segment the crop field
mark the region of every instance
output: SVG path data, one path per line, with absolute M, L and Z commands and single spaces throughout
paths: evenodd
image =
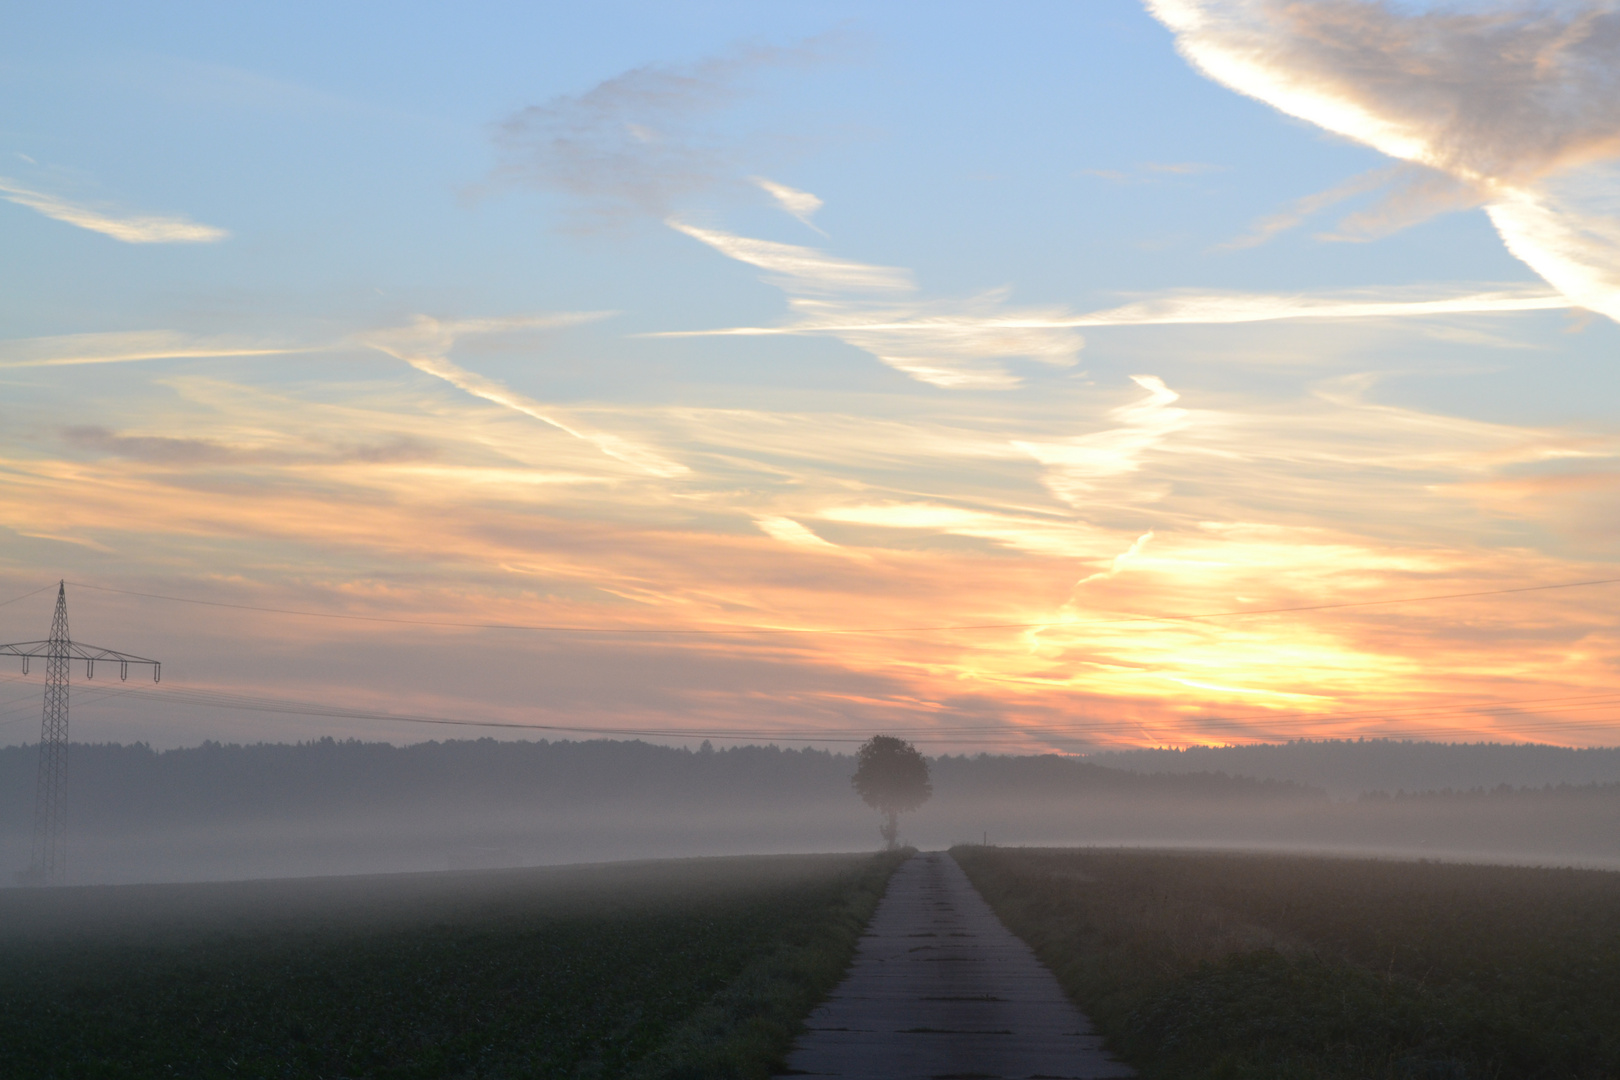
M 0 891 L 0 1076 L 36 1078 L 321 1078 L 765 1076 L 787 1047 L 801 1019 L 837 981 L 898 857 L 848 855 L 718 858 L 563 868 L 217 884 Z
M 964 845 L 953 852 L 1003 921 L 1033 947 L 1120 1054 L 1147 1078 L 1423 1078 L 1423 1080 L 1620 1077 L 1620 872 L 1279 856 L 1094 850 L 1000 849 Z

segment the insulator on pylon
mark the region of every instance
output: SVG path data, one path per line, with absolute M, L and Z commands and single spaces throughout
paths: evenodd
M 64 874 L 65 858 L 63 818 L 62 813 L 66 756 L 68 744 L 68 700 L 70 665 L 73 659 L 84 659 L 86 679 L 94 679 L 94 659 L 118 660 L 120 680 L 127 680 L 129 663 L 147 663 L 153 666 L 154 683 L 162 679 L 158 662 L 72 641 L 69 633 L 64 582 L 60 583 L 48 640 L 0 644 L 0 654 L 21 657 L 23 675 L 28 675 L 34 656 L 46 659 L 44 707 L 42 717 L 33 842 L 27 881 L 38 884 L 61 884 Z

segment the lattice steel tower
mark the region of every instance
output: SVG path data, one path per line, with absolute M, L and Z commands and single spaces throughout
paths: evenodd
M 40 745 L 34 832 L 30 865 L 19 877 L 27 884 L 61 884 L 65 870 L 65 850 L 62 842 L 65 825 L 65 790 L 69 711 L 69 669 L 71 660 L 84 659 L 87 679 L 93 678 L 95 661 L 120 663 L 120 679 L 127 679 L 130 664 L 152 666 L 155 682 L 161 679 L 161 663 L 108 649 L 72 642 L 69 632 L 65 596 L 65 582 L 60 582 L 50 634 L 47 640 L 0 645 L 0 655 L 21 656 L 24 674 L 28 673 L 30 659 L 42 657 L 46 660 L 46 680 Z

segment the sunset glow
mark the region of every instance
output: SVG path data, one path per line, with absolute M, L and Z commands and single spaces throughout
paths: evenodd
M 111 24 L 68 48 L 43 14 L 9 46 L 8 84 L 31 91 L 0 127 L 0 226 L 7 243 L 0 364 L 0 602 L 8 642 L 45 636 L 57 579 L 66 579 L 75 632 L 165 661 L 161 687 L 94 683 L 75 719 L 77 738 L 173 744 L 356 735 L 407 741 L 460 731 L 364 714 L 796 742 L 895 730 L 940 753 L 1381 735 L 1610 745 L 1620 740 L 1620 298 L 1620 125 L 1613 110 L 1620 16 L 1601 3 L 1432 14 L 1354 0 L 1110 0 L 1021 10 L 990 30 L 974 7 L 946 6 L 927 30 L 899 11 L 734 9 L 678 21 L 639 7 L 398 30 L 404 55 L 446 36 L 444 67 L 350 78 L 338 54 L 255 38 L 293 13 L 204 22 L 162 46 Z M 34 683 L 4 669 L 0 735 L 22 742 L 39 715 Z M 1337 227 L 1300 200 L 1393 163 L 1400 169 L 1346 201 Z M 1503 39 L 1537 50 L 1544 85 L 1471 59 Z M 332 706 L 327 716 L 206 705 L 207 694 Z M 1387 70 L 1350 63 L 1355 43 L 1377 42 Z M 599 29 L 632 14 L 644 28 L 605 45 Z M 1526 106 L 1467 116 L 1474 95 Z M 336 15 L 335 40 L 358 43 L 369 31 Z M 134 131 L 115 137 L 96 94 Z M 1477 85 L 1445 82 L 1453 58 Z M 80 77 L 96 91 L 47 97 Z

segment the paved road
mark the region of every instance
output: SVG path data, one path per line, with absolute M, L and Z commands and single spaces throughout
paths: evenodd
M 896 871 L 844 982 L 809 1019 L 809 1031 L 796 1043 L 788 1062 L 790 1074 L 867 1080 L 1127 1077 L 1133 1072 L 1105 1054 L 1085 1017 L 1068 1001 L 1052 974 L 1038 962 L 1029 948 L 1002 925 L 953 859 L 944 853 L 921 853 Z

